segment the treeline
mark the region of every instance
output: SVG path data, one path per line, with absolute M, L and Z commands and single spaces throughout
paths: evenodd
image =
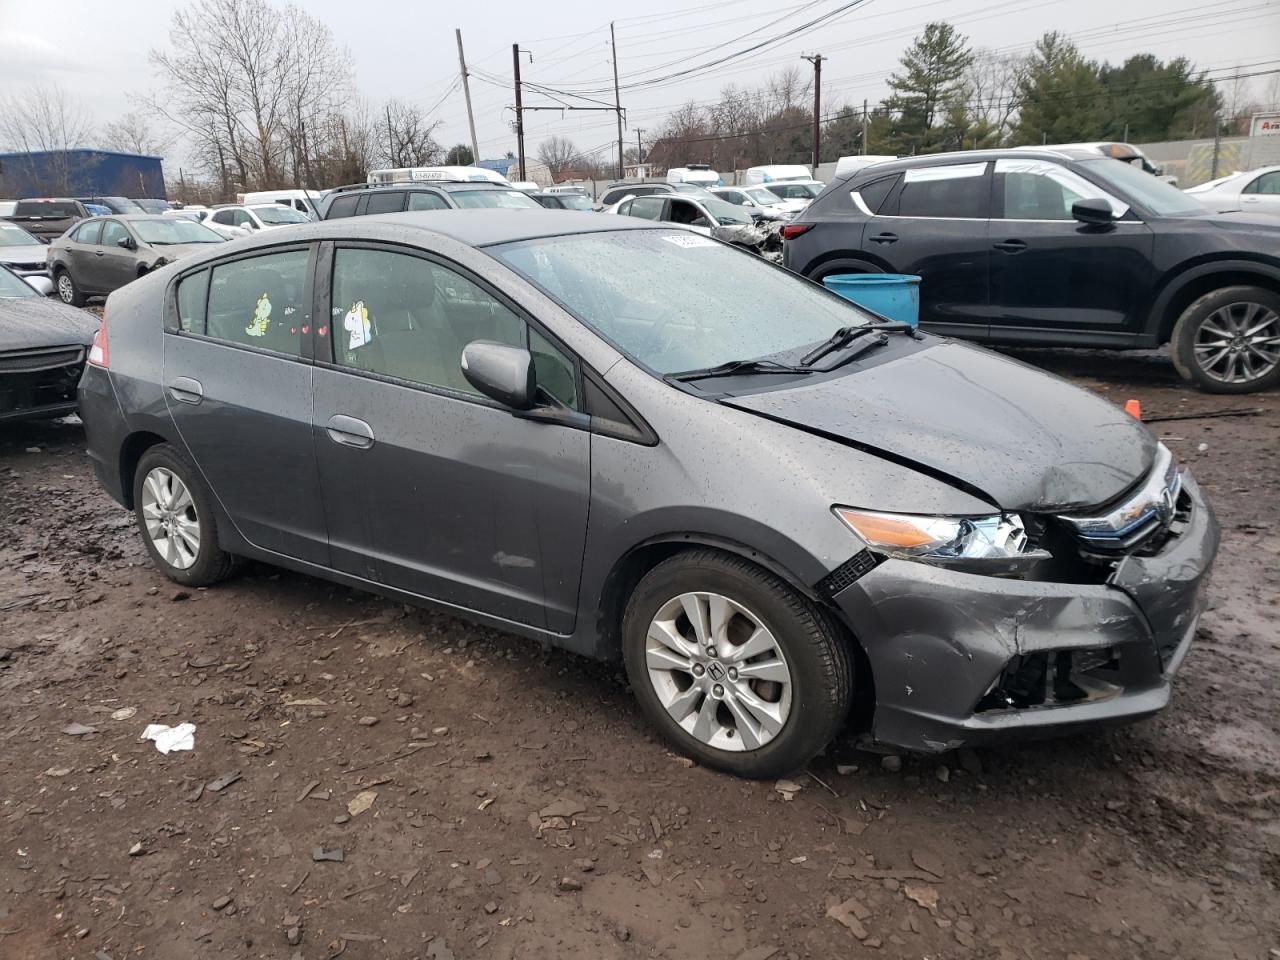
M 975 47 L 949 23 L 934 22 L 912 41 L 888 81 L 890 95 L 867 111 L 866 152 L 901 155 L 987 147 L 1097 140 L 1152 142 L 1213 136 L 1217 122 L 1223 133 L 1235 133 L 1240 116 L 1257 107 L 1244 103 L 1227 104 L 1213 83 L 1185 57 L 1164 61 L 1146 53 L 1133 56 L 1118 65 L 1086 58 L 1062 32 L 1047 32 L 1029 54 L 1013 55 Z M 729 86 L 709 105 L 691 101 L 667 116 L 647 158 L 661 167 L 701 161 L 726 170 L 764 163 L 808 162 L 812 156 L 812 86 L 791 69 L 752 91 Z M 863 105 L 847 103 L 823 111 L 820 154 L 824 162 L 862 151 Z

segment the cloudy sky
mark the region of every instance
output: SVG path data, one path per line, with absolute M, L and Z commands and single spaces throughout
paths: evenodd
M 656 83 L 667 75 L 739 51 L 846 5 L 839 0 L 783 4 L 754 0 L 685 3 L 651 0 L 647 4 L 570 0 L 549 4 L 495 0 L 477 3 L 389 3 L 376 0 L 301 0 L 300 7 L 327 23 L 348 51 L 359 91 L 375 104 L 390 95 L 412 99 L 443 123 L 436 138 L 446 144 L 468 140 L 453 29 L 461 27 L 469 61 L 481 154 L 491 158 L 515 147 L 511 124 L 511 44 L 517 41 L 533 55 L 521 65 L 526 80 L 611 101 L 610 16 L 616 24 L 619 68 L 628 123 L 626 144 L 634 145 L 637 127 L 653 132 L 670 109 L 686 101 L 711 101 L 725 84 L 758 85 L 771 73 L 795 65 L 811 70 L 800 55 L 823 52 L 823 106 L 878 100 L 905 44 L 931 19 L 948 18 L 977 46 L 1015 53 L 1026 50 L 1045 30 L 1058 29 L 1072 36 L 1087 55 L 1116 62 L 1138 52 L 1187 57 L 1214 76 L 1280 69 L 1280 0 L 1001 0 L 866 0 L 818 27 L 709 71 Z M 15 91 L 32 82 L 56 82 L 83 102 L 101 126 L 132 107 L 131 97 L 154 82 L 146 54 L 166 45 L 170 13 L 193 0 L 59 0 L 55 25 L 48 4 L 19 0 L 0 0 L 0 90 Z M 581 152 L 606 147 L 617 139 L 612 113 L 528 113 L 525 138 L 531 155 L 541 139 L 554 133 L 570 137 Z M 1260 96 L 1276 74 L 1251 80 Z M 525 104 L 552 104 L 546 97 L 526 93 Z M 182 161 L 179 147 L 169 163 Z

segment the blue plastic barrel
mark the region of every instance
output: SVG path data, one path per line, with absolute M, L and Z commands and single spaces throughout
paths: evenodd
M 915 327 L 918 323 L 920 298 L 919 289 L 921 277 L 913 275 L 891 274 L 843 274 L 827 276 L 822 280 L 825 286 L 842 297 L 890 320 L 906 322 Z

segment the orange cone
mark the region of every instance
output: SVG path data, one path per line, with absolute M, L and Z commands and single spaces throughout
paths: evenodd
M 1136 399 L 1130 399 L 1125 402 L 1124 407 L 1124 411 L 1136 419 L 1141 420 L 1142 417 L 1140 401 Z

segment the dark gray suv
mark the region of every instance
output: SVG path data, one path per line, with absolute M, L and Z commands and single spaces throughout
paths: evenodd
M 674 745 L 705 764 L 750 776 L 774 776 L 804 763 L 852 717 L 878 742 L 931 752 L 1013 733 L 1042 733 L 1146 716 L 1162 708 L 1195 629 L 1219 531 L 1194 481 L 1141 424 L 1101 399 L 1021 364 L 975 348 L 879 322 L 842 299 L 748 253 L 682 229 L 609 215 L 480 210 L 345 219 L 277 229 L 159 270 L 111 295 L 79 392 L 91 456 L 105 489 L 133 512 L 156 566 L 180 584 L 212 585 L 250 557 L 414 603 L 434 603 L 487 624 L 595 657 L 621 657 L 643 709 Z

